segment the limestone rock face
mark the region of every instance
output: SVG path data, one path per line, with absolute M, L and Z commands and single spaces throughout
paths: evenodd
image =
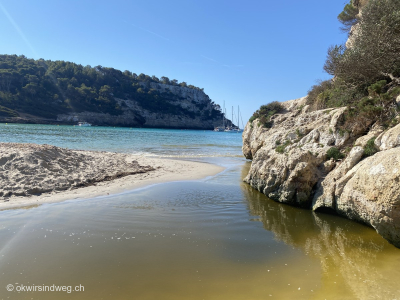
M 384 130 L 382 127 L 378 126 L 374 127 L 372 127 L 368 134 L 364 135 L 357 139 L 354 145 L 357 146 L 365 147 L 370 139 L 375 138 L 381 134 Z M 379 150 L 379 147 L 378 148 Z
M 129 112 L 125 112 L 124 114 L 116 116 L 106 113 L 84 112 L 69 114 L 61 114 L 57 116 L 57 121 L 66 122 L 76 123 L 85 121 L 93 124 L 100 125 L 133 126 L 140 126 L 144 123 L 144 119 L 140 115 Z
M 161 92 L 170 92 L 175 95 L 179 96 L 180 98 L 185 99 L 189 101 L 193 101 L 199 103 L 205 103 L 210 101 L 210 100 L 209 96 L 205 94 L 202 90 L 197 89 L 193 89 L 186 87 L 177 86 L 160 83 L 152 82 L 150 82 L 150 87 L 157 90 Z M 142 83 L 143 87 L 146 83 Z
M 266 137 L 264 136 L 267 132 L 267 131 L 264 127 L 260 126 L 253 128 L 253 126 L 251 123 L 247 123 L 245 127 L 242 135 L 243 137 L 243 144 L 242 149 L 244 156 L 248 159 L 252 159 L 255 154 L 263 145 L 263 141 Z
M 375 141 L 375 145 L 381 150 L 387 150 L 392 148 L 397 147 L 400 145 L 400 124 L 392 128 L 387 131 L 382 133 L 377 137 Z
M 156 112 L 150 110 L 142 107 L 139 102 L 134 99 L 115 99 L 118 104 L 123 110 L 123 114 L 119 115 L 112 115 L 103 113 L 89 112 L 62 114 L 57 115 L 57 121 L 62 122 L 76 122 L 85 121 L 97 125 L 122 126 L 142 127 L 165 128 L 212 129 L 217 126 L 222 126 L 222 118 L 211 117 L 214 105 L 209 97 L 201 90 L 184 87 L 151 82 L 148 87 L 159 92 L 164 95 L 168 95 L 162 100 L 177 107 L 177 112 L 185 112 L 175 114 L 161 110 Z M 227 126 L 232 125 L 228 119 Z
M 337 197 L 337 212 L 351 219 L 357 220 L 373 226 L 378 233 L 398 247 L 400 247 L 400 148 L 394 148 L 389 150 L 380 152 L 362 161 L 346 175 L 347 180 Z
M 317 166 L 321 163 L 321 159 L 305 151 L 293 151 L 287 156 L 284 154 L 274 154 L 275 150 L 269 151 L 266 149 L 260 149 L 254 157 L 254 162 L 248 175 L 245 179 L 245 181 L 272 199 L 284 203 L 292 204 L 304 207 L 308 206 L 312 188 L 319 179 L 320 173 Z
M 351 151 L 347 158 L 340 164 L 331 172 L 317 185 L 317 189 L 313 199 L 312 208 L 314 210 L 321 208 L 327 208 L 335 210 L 336 206 L 336 198 L 339 191 L 343 189 L 343 185 L 348 181 L 346 174 L 360 161 L 364 151 L 362 147 L 356 146 Z
M 372 126 L 370 131 L 361 136 L 358 129 L 352 132 L 343 132 L 340 128 L 346 108 L 328 109 L 310 112 L 305 104 L 305 97 L 282 103 L 286 111 L 272 117 L 273 125 L 270 129 L 259 126 L 257 119 L 247 124 L 243 133 L 243 152 L 245 157 L 253 160 L 250 169 L 244 180 L 246 182 L 275 201 L 312 209 L 318 212 L 328 210 L 373 227 L 385 238 L 399 248 L 400 245 L 400 124 L 386 131 L 382 127 Z M 375 147 L 381 151 L 372 156 L 365 158 L 364 149 L 368 141 L 375 137 Z M 332 146 L 337 148 L 347 156 L 341 160 L 327 159 L 326 153 Z
M 325 164 L 325 152 L 333 146 L 342 146 L 349 141 L 349 134 L 338 131 L 338 127 L 346 108 L 331 109 L 309 112 L 305 102 L 305 97 L 282 103 L 287 112 L 273 116 L 274 125 L 269 129 L 259 126 L 257 119 L 247 124 L 243 133 L 243 152 L 246 158 L 253 159 L 252 165 L 245 181 L 274 200 L 303 207 L 310 207 L 312 199 L 313 189 L 319 180 L 323 176 L 334 167 L 334 162 Z

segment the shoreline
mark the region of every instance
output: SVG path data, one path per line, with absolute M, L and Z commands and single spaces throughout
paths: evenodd
M 13 195 L 9 197 L 1 197 L 0 204 L 0 210 L 4 210 L 21 208 L 29 206 L 60 202 L 68 200 L 81 199 L 87 199 L 102 196 L 114 195 L 126 192 L 156 184 L 168 182 L 198 180 L 221 173 L 226 168 L 214 164 L 203 162 L 198 162 L 186 160 L 148 157 L 143 155 L 123 154 L 125 161 L 134 162 L 142 166 L 150 167 L 153 169 L 129 175 L 125 175 L 112 179 L 104 179 L 90 184 L 86 186 L 78 187 L 73 186 L 68 189 L 48 192 L 44 192 L 39 195 L 33 195 L 21 196 Z M 99 155 L 117 155 L 110 152 L 101 152 L 79 151 L 70 150 L 76 152 L 82 152 Z

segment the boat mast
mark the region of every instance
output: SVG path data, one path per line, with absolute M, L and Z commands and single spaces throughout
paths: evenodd
M 225 112 L 226 114 L 225 106 L 225 102 L 224 100 L 223 111 L 223 127 L 225 130 Z
M 237 122 L 238 129 L 240 129 L 239 116 L 240 115 L 239 108 L 239 104 L 238 107 L 238 124 Z
M 231 124 L 231 128 L 233 128 L 233 105 L 232 107 L 232 113 Z

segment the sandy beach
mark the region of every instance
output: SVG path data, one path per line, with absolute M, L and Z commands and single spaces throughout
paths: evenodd
M 120 193 L 146 186 L 169 181 L 195 180 L 214 175 L 222 171 L 223 167 L 205 163 L 189 161 L 158 158 L 120 153 L 73 150 L 47 145 L 4 143 L 0 143 L 0 210 L 62 201 L 66 200 L 79 199 Z

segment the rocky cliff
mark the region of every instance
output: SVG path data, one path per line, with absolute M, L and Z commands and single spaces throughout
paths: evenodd
M 163 128 L 207 129 L 212 129 L 217 126 L 221 126 L 222 122 L 222 117 L 215 113 L 215 106 L 209 97 L 202 90 L 153 82 L 147 83 L 142 83 L 143 88 L 147 88 L 157 92 L 161 95 L 169 94 L 170 96 L 162 100 L 176 107 L 179 114 L 173 111 L 168 111 L 150 109 L 143 107 L 139 101 L 129 95 L 124 99 L 114 97 L 114 99 L 122 109 L 123 113 L 119 115 L 113 115 L 106 113 L 91 112 L 87 111 L 77 113 L 71 112 L 67 114 L 61 114 L 57 115 L 57 121 L 64 122 L 75 122 L 84 121 L 98 125 L 125 126 Z M 232 123 L 228 120 L 227 122 L 228 126 Z
M 127 70 L 123 71 L 100 66 L 93 67 L 80 65 L 73 62 L 29 59 L 22 55 L 0 55 L 0 122 L 60 124 L 64 123 L 73 124 L 79 121 L 85 121 L 97 125 L 144 127 L 211 129 L 222 124 L 222 113 L 220 107 L 212 101 L 201 88 L 166 77 L 149 76 L 142 73 L 138 75 Z M 226 124 L 231 125 L 229 119 Z
M 258 120 L 247 123 L 243 133 L 243 152 L 245 157 L 252 160 L 250 171 L 244 180 L 252 186 L 275 201 L 311 209 L 315 211 L 335 213 L 371 226 L 381 235 L 396 246 L 400 248 L 400 124 L 388 130 L 373 125 L 367 133 L 347 132 L 339 128 L 343 121 L 346 108 L 327 109 L 310 111 L 305 97 L 282 103 L 284 111 L 271 117 L 273 124 L 270 129 L 258 125 Z M 368 141 L 372 141 L 375 137 L 374 147 L 377 153 L 366 158 L 365 151 Z M 333 148 L 340 151 L 346 157 L 342 159 L 327 158 L 327 154 Z

